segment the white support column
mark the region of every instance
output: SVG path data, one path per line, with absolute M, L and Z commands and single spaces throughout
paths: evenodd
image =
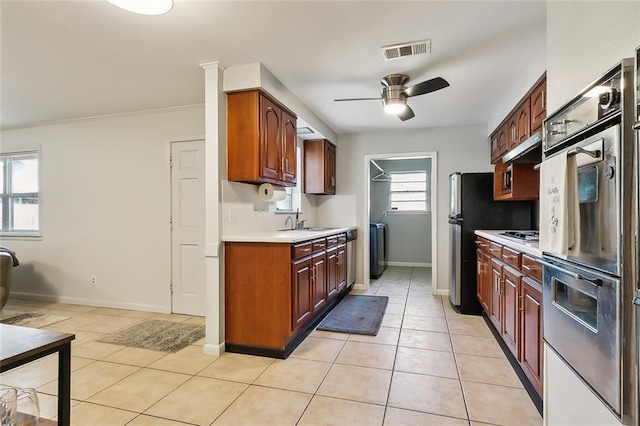
M 221 227 L 220 218 L 221 198 L 220 183 L 226 174 L 226 101 L 222 87 L 223 68 L 217 61 L 199 65 L 205 70 L 205 224 L 205 247 L 206 335 L 204 349 L 204 354 L 215 355 L 221 355 L 224 351 L 224 292 L 223 269 L 223 252 L 220 240 Z

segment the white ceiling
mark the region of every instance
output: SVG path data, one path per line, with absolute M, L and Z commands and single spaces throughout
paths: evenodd
M 211 1 L 177 0 L 172 11 L 163 16 L 140 16 L 121 10 L 103 0 L 71 1 L 1 1 L 1 125 L 6 128 L 32 123 L 204 103 L 204 72 L 197 64 L 214 61 L 230 66 L 259 61 L 337 133 L 486 123 L 539 51 L 545 49 L 545 1 L 458 2 L 340 1 Z M 408 100 L 417 117 L 405 122 L 384 113 L 378 101 L 335 103 L 334 98 L 379 96 L 380 77 L 397 71 L 410 74 L 410 85 L 439 75 L 449 81 L 452 87 Z M 380 46 L 429 38 L 432 42 L 432 54 L 383 63 Z

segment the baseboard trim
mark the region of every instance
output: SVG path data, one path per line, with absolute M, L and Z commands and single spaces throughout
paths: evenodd
M 352 291 L 359 292 L 363 292 L 365 291 L 364 284 L 362 284 L 354 283 L 352 286 Z
M 213 344 L 205 343 L 203 347 L 203 353 L 206 355 L 221 356 L 225 351 L 225 343 L 223 342 L 219 344 Z
M 17 298 L 22 299 L 50 302 L 83 305 L 98 307 L 122 309 L 151 312 L 166 313 L 171 313 L 170 308 L 165 306 L 133 303 L 108 301 L 82 298 L 52 295 L 47 295 L 12 291 L 11 294 Z
M 442 296 L 449 296 L 449 290 L 447 289 L 435 289 L 434 292 L 435 295 Z
M 387 261 L 387 265 L 389 266 L 402 267 L 430 267 L 433 265 L 430 263 L 410 262 L 403 262 Z

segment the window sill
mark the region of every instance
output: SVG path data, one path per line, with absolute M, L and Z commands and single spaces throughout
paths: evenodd
M 429 215 L 432 213 L 428 211 L 393 211 L 389 210 L 391 211 L 387 211 L 387 215 L 393 216 L 394 215 L 402 216 L 403 215 Z
M 42 234 L 38 233 L 39 234 L 28 234 L 6 233 L 0 233 L 0 238 L 3 240 L 15 240 L 34 241 L 38 241 L 42 240 Z

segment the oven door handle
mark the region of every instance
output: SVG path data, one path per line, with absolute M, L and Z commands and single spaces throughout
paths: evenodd
M 538 260 L 538 262 L 545 266 L 559 271 L 566 275 L 568 275 L 573 278 L 577 280 L 587 281 L 594 285 L 598 287 L 602 287 L 602 280 L 597 278 L 590 278 L 580 274 L 574 272 L 568 271 L 559 266 L 542 260 Z

